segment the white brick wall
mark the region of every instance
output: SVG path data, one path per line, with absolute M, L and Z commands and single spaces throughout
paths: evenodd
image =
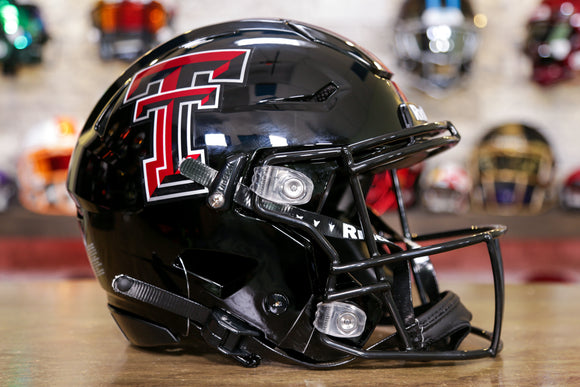
M 177 13 L 174 25 L 176 33 L 212 23 L 246 17 L 280 17 L 300 20 L 332 30 L 358 43 L 375 54 L 395 72 L 395 78 L 412 101 L 423 105 L 431 120 L 451 120 L 461 132 L 463 139 L 460 145 L 453 150 L 438 157 L 456 160 L 465 159 L 479 138 L 493 125 L 508 121 L 522 121 L 538 126 L 550 141 L 557 156 L 559 178 L 580 167 L 580 129 L 578 125 L 580 98 L 580 81 L 546 89 L 540 88 L 529 81 L 529 63 L 519 49 L 525 35 L 524 26 L 532 9 L 540 0 L 474 0 L 475 10 L 487 14 L 488 25 L 481 33 L 482 41 L 471 77 L 465 88 L 441 99 L 435 99 L 413 89 L 410 82 L 397 67 L 392 48 L 392 26 L 402 2 L 385 0 L 208 0 L 174 0 Z M 15 79 L 0 77 L 0 168 L 9 169 L 13 167 L 24 132 L 39 122 L 57 115 L 71 115 L 83 121 L 101 94 L 127 64 L 116 62 L 103 63 L 98 57 L 96 46 L 90 37 L 89 14 L 93 1 L 53 0 L 36 0 L 43 10 L 52 41 L 45 48 L 45 62 L 42 66 L 23 68 Z

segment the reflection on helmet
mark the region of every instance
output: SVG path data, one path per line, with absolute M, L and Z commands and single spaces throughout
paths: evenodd
M 573 77 L 580 67 L 580 0 L 545 0 L 540 3 L 531 16 L 527 26 L 527 39 L 525 45 L 525 52 L 532 61 L 533 65 L 532 77 L 534 81 L 543 86 L 551 85 Z
M 366 197 L 366 203 L 377 215 L 381 215 L 388 211 L 395 210 L 398 208 L 398 204 L 392 177 L 389 170 L 384 172 L 375 174 L 370 188 Z M 416 203 L 417 199 L 419 184 L 419 178 L 423 169 L 423 163 L 419 163 L 408 168 L 403 168 L 396 171 L 398 182 L 402 196 L 403 204 L 408 208 L 412 206 Z
M 470 176 L 466 169 L 458 163 L 449 162 L 444 164 L 438 165 L 428 171 L 421 180 L 421 190 L 422 202 L 429 211 L 436 213 L 448 213 L 459 214 L 467 212 L 470 207 L 470 197 L 472 186 L 472 181 Z
M 490 212 L 507 215 L 512 214 L 537 213 L 547 208 L 553 200 L 552 186 L 554 175 L 555 161 L 550 146 L 544 136 L 536 129 L 528 125 L 516 123 L 510 123 L 493 128 L 484 136 L 473 155 L 472 162 L 472 169 L 474 184 L 472 203 L 474 207 Z
M 478 34 L 476 25 L 474 21 L 475 16 L 469 1 L 465 0 L 446 1 L 444 5 L 441 0 L 408 0 L 403 3 L 395 29 L 396 54 L 403 69 L 416 77 L 417 87 L 431 94 L 437 94 L 457 86 L 468 73 L 478 45 Z M 479 22 L 478 27 L 484 26 L 484 22 Z M 479 15 L 479 21 L 485 17 Z
M 330 33 L 302 23 L 277 20 L 244 20 L 204 27 L 177 37 L 140 58 L 112 85 L 97 104 L 82 131 L 70 165 L 67 186 L 75 200 L 89 258 L 97 278 L 107 293 L 111 313 L 128 339 L 137 346 L 185 347 L 201 341 L 247 366 L 257 366 L 261 358 L 285 360 L 311 367 L 333 367 L 358 358 L 408 359 L 412 360 L 477 358 L 496 355 L 499 349 L 503 304 L 503 271 L 497 238 L 505 232 L 504 226 L 489 226 L 450 233 L 421 236 L 410 233 L 403 207 L 399 211 L 403 232 L 398 232 L 366 208 L 365 197 L 375 172 L 407 168 L 458 143 L 459 134 L 450 122 L 428 122 L 422 109 L 406 100 L 381 62 L 354 44 Z M 487 243 L 494 277 L 495 305 L 494 331 L 489 332 L 470 326 L 471 314 L 452 291 L 440 292 L 429 255 L 479 243 Z M 490 341 L 484 349 L 458 348 L 471 332 Z M 411 290 L 412 275 L 419 290 L 415 304 Z M 438 239 L 438 243 L 421 248 L 419 240 Z
M 19 187 L 19 200 L 24 207 L 31 211 L 43 214 L 60 215 L 74 215 L 76 211 L 75 206 L 67 192 L 65 184 L 69 161 L 78 133 L 75 123 L 69 118 L 60 117 L 45 122 L 29 131 L 23 145 L 23 151 L 18 162 L 17 178 Z

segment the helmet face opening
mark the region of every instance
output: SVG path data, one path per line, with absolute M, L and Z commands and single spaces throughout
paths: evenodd
M 107 293 L 111 313 L 129 341 L 136 345 L 160 347 L 197 345 L 200 341 L 247 366 L 257 366 L 261 358 L 288 361 L 316 368 L 339 366 L 356 358 L 455 359 L 495 356 L 499 350 L 503 301 L 503 274 L 497 238 L 505 232 L 504 226 L 490 226 L 429 236 L 434 239 L 453 237 L 457 239 L 422 248 L 409 230 L 396 173 L 454 146 L 461 137 L 450 122 L 430 122 L 420 107 L 408 102 L 382 64 L 357 46 L 326 31 L 297 22 L 277 20 L 246 20 L 205 27 L 178 37 L 143 56 L 105 93 L 86 123 L 72 157 L 67 186 L 77 205 L 88 256 L 98 280 Z M 439 290 L 429 254 L 479 243 L 487 244 L 495 281 L 496 303 L 493 334 L 486 333 L 470 325 L 471 315 L 453 292 Z M 369 189 L 376 173 L 390 174 L 403 230 L 397 232 L 366 206 Z M 466 351 L 457 348 L 470 332 L 490 340 L 485 349 Z M 418 286 L 419 301 L 413 299 L 411 284 Z M 379 326 L 390 332 L 376 339 Z

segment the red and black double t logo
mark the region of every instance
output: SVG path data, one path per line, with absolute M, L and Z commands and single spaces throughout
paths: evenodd
M 206 193 L 207 189 L 200 186 L 183 177 L 177 173 L 179 164 L 184 158 L 193 157 L 205 162 L 205 154 L 203 150 L 195 147 L 194 140 L 193 114 L 197 110 L 218 109 L 221 101 L 221 89 L 224 84 L 244 83 L 250 50 L 214 50 L 185 55 L 155 63 L 137 73 L 129 86 L 124 102 L 136 102 L 133 118 L 134 123 L 146 120 L 152 121 L 152 156 L 142 161 L 143 172 L 147 202 L 159 201 L 179 197 Z

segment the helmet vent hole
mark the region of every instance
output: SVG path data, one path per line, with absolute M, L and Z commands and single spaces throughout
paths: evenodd
M 338 89 L 338 87 L 333 83 L 329 83 L 319 90 L 314 94 L 314 97 L 317 102 L 324 102 L 334 94 Z

